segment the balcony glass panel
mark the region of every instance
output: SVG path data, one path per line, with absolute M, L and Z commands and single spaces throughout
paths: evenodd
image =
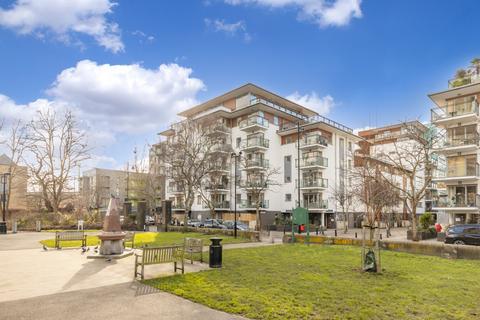
M 478 115 L 478 103 L 472 98 L 467 100 L 463 99 L 460 101 L 453 102 L 445 106 L 435 108 L 431 110 L 431 120 L 436 121 L 469 114 L 474 114 Z

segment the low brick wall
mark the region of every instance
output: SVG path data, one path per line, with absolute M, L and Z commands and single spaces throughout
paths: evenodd
M 409 241 L 387 240 L 381 240 L 380 242 L 381 248 L 387 250 L 417 254 L 436 256 L 454 259 L 480 259 L 480 246 L 456 245 L 447 244 L 436 242 L 417 242 Z M 356 239 L 320 236 L 312 235 L 314 236 L 310 236 L 310 243 L 315 244 L 324 244 L 347 245 L 362 246 L 362 239 Z M 305 235 L 295 235 L 296 242 L 301 243 L 305 243 Z M 291 243 L 291 235 L 286 235 L 282 238 L 284 243 Z M 366 241 L 367 245 L 372 245 L 372 242 Z
M 234 236 L 234 230 L 228 229 L 204 228 L 191 227 L 177 226 L 170 226 L 169 224 L 168 229 L 169 231 L 184 232 L 194 232 L 215 235 L 219 235 Z M 243 238 L 253 241 L 260 241 L 260 235 L 258 231 L 243 231 L 237 230 L 237 236 Z

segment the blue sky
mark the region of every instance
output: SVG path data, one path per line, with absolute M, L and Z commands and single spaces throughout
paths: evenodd
M 108 167 L 121 167 L 131 156 L 131 151 L 136 144 L 140 150 L 145 142 L 155 141 L 155 133 L 172 121 L 174 112 L 246 83 L 251 82 L 282 95 L 296 98 L 323 112 L 330 118 L 353 128 L 382 125 L 413 118 L 429 119 L 431 103 L 426 94 L 444 89 L 457 68 L 466 66 L 473 57 L 480 56 L 480 43 L 478 39 L 478 1 L 414 0 L 391 1 L 315 0 L 116 1 L 102 0 L 68 1 L 46 0 L 47 9 L 29 0 L 21 2 L 0 0 L 0 116 L 11 118 L 44 104 L 73 106 L 85 120 L 95 143 L 95 160 L 90 164 Z

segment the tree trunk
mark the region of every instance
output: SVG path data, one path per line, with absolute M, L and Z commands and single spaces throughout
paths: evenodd
M 258 205 L 257 204 L 256 211 L 256 228 L 255 226 L 256 231 L 260 231 L 260 209 Z
M 348 231 L 348 217 L 346 212 L 344 210 L 343 214 L 344 220 L 344 233 L 346 234 Z

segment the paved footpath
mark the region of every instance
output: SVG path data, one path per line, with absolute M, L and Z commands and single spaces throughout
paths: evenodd
M 143 316 L 153 317 L 164 320 L 189 319 L 199 320 L 204 319 L 245 319 L 208 308 L 171 294 L 159 291 L 133 280 L 134 256 L 108 262 L 102 259 L 87 259 L 80 249 L 68 249 L 44 251 L 38 241 L 50 237 L 48 233 L 18 233 L 0 237 L 0 319 L 65 319 L 68 314 L 68 319 L 132 319 Z M 146 266 L 146 278 L 173 274 L 173 264 Z M 208 265 L 194 262 L 194 264 L 186 263 L 185 272 L 197 272 L 208 269 Z M 265 246 L 272 243 L 245 243 L 225 245 L 224 249 Z

